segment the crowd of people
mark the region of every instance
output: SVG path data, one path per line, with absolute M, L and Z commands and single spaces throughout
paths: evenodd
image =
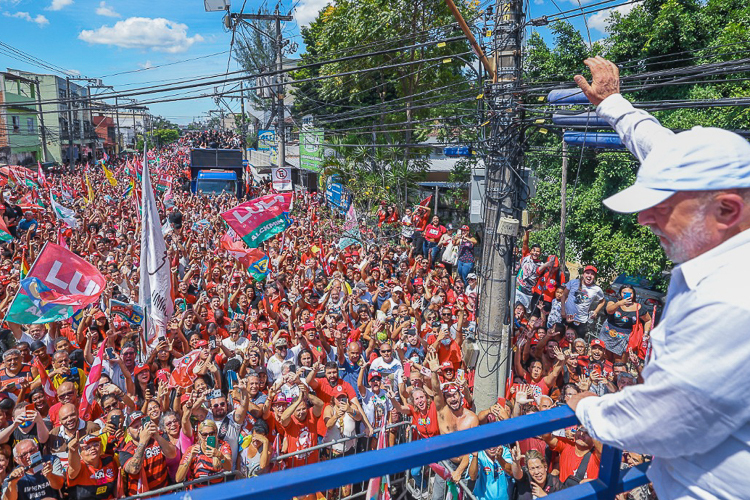
M 95 191 L 89 202 L 82 171 L 46 177 L 47 191 L 77 213 L 79 227 L 73 230 L 41 204 L 21 210 L 18 203 L 38 188 L 8 179 L 2 189 L 0 212 L 13 239 L 2 244 L 0 313 L 5 314 L 21 284 L 24 263 L 32 263 L 46 241 L 62 244 L 97 267 L 108 280 L 100 301 L 72 319 L 45 324 L 4 324 L 0 340 L 0 472 L 3 500 L 63 499 L 100 500 L 150 493 L 177 482 L 200 480 L 192 488 L 239 477 L 250 477 L 340 457 L 412 439 L 424 439 L 562 405 L 573 394 L 590 389 L 600 395 L 637 383 L 644 356 L 627 344 L 635 321 L 648 333 L 650 318 L 638 310 L 634 289 L 622 289 L 618 301 L 605 303 L 592 265 L 578 279 L 567 280 L 555 255 L 547 257 L 525 237 L 513 321 L 514 375 L 506 396 L 488 408 L 475 407 L 473 350 L 479 293 L 474 254 L 479 238 L 469 227 L 447 228 L 427 206 L 408 207 L 400 217 L 396 208 L 383 206 L 382 220 L 398 231 L 361 225 L 363 240 L 339 249 L 343 221 L 316 193 L 296 193 L 289 228 L 261 245 L 269 257 L 269 274 L 257 282 L 221 244 L 228 230 L 220 214 L 241 202 L 233 196 L 202 197 L 177 189 L 156 194 L 163 221 L 173 221 L 165 236 L 170 263 L 175 309 L 164 336 L 147 339 L 142 329 L 112 312 L 111 300 L 138 304 L 140 224 L 137 196 L 127 187 L 136 174 L 137 159 L 119 157 L 108 165 L 120 182 L 112 187 L 98 164 L 84 169 Z M 443 475 L 426 466 L 408 471 L 412 496 L 443 500 L 457 481 L 479 499 L 532 499 L 597 477 L 601 448 L 580 426 L 445 461 Z M 238 139 L 230 133 L 193 132 L 150 156 L 161 171 L 177 178 L 188 168 L 190 147 L 231 147 Z M 89 420 L 79 414 L 89 373 L 102 342 L 107 349 Z M 607 339 L 590 332 L 591 319 L 601 311 L 608 315 Z M 172 375 L 193 353 L 199 356 L 179 384 Z M 318 497 L 345 498 L 362 485 L 318 493 Z M 640 463 L 649 458 L 627 452 L 622 467 Z M 647 499 L 649 488 L 639 488 L 621 498 Z M 48 377 L 56 395 L 50 399 L 41 386 Z M 259 184 L 251 196 L 269 193 L 271 184 Z

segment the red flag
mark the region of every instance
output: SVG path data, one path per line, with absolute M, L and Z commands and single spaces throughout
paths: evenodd
M 47 181 L 42 168 L 41 162 L 38 162 L 38 178 L 40 186 L 45 187 L 47 186 Z
M 429 207 L 432 197 L 432 195 L 431 195 L 426 198 L 422 200 L 419 204 L 420 206 Z
M 382 477 L 374 477 L 369 480 L 365 498 L 367 500 L 378 500 L 381 496 L 381 491 Z M 377 450 L 380 450 L 387 447 L 386 432 L 386 426 L 387 420 L 386 415 L 383 415 L 381 425 L 379 430 L 380 432 L 378 437 Z
M 65 239 L 64 231 L 62 227 L 61 227 L 59 228 L 58 229 L 58 245 L 67 250 L 69 250 L 69 248 Z
M 49 406 L 53 406 L 57 401 L 57 396 L 56 391 L 46 371 L 42 365 L 39 359 L 35 355 L 33 362 L 34 367 L 36 368 L 39 373 L 39 375 L 46 400 Z
M 197 349 L 174 361 L 174 368 L 171 373 L 169 383 L 169 388 L 180 387 L 185 388 L 191 386 L 196 376 L 193 372 L 194 367 L 195 367 L 200 359 L 201 349 Z
M 89 373 L 79 409 L 79 416 L 82 420 L 86 421 L 90 420 L 92 408 L 95 401 L 95 393 L 98 387 L 102 371 L 102 364 L 105 347 L 105 342 L 101 342 L 97 355 Z
M 236 258 L 240 264 L 247 268 L 260 259 L 265 255 L 263 251 L 257 248 L 251 249 L 246 248 L 242 242 L 233 240 L 229 234 L 225 234 L 221 239 L 221 247 L 226 250 Z

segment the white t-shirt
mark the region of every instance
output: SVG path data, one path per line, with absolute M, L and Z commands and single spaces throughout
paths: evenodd
M 275 354 L 268 359 L 266 368 L 267 368 L 268 377 L 270 383 L 273 383 L 277 378 L 281 376 L 283 363 L 288 360 L 294 360 L 297 354 L 294 352 L 294 348 L 290 349 L 287 349 L 287 353 L 284 360 L 280 360 Z M 297 348 L 297 353 L 299 350 Z
M 596 306 L 604 297 L 604 291 L 597 285 L 586 286 L 578 279 L 574 279 L 566 283 L 565 287 L 570 291 L 565 306 L 566 315 L 574 314 L 574 321 L 581 323 L 587 323 L 589 320 L 589 314 L 593 306 Z
M 48 333 L 44 333 L 46 334 L 39 340 L 46 345 L 47 351 L 50 355 L 54 353 L 54 343 Z M 25 332 L 23 332 L 19 341 L 17 342 L 26 342 L 30 345 L 37 340 L 32 337 Z
M 375 394 L 368 388 L 362 400 L 362 408 L 369 421 L 375 423 L 380 422 L 380 418 L 384 411 L 386 415 L 392 410 L 392 404 L 390 400 L 383 389 L 379 394 Z
M 389 364 L 385 362 L 382 357 L 378 357 L 371 363 L 370 370 L 379 372 L 383 376 L 383 384 L 388 383 L 387 379 L 393 380 L 397 383 L 401 383 L 403 378 L 403 367 L 400 361 L 395 356 Z
M 227 349 L 231 351 L 243 351 L 246 349 L 250 342 L 248 338 L 240 336 L 236 342 L 232 341 L 230 336 L 222 340 L 222 345 Z

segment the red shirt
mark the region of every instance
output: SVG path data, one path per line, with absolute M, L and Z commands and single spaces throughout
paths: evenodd
M 324 403 L 328 404 L 339 394 L 346 393 L 349 400 L 356 399 L 356 394 L 352 386 L 348 382 L 344 381 L 340 378 L 337 381 L 335 386 L 331 387 L 327 379 L 323 378 L 317 378 L 318 388 L 315 390 L 316 394 Z
M 424 238 L 428 241 L 436 243 L 439 242 L 440 239 L 447 231 L 445 227 L 441 225 L 437 226 L 430 224 L 426 226 L 424 233 Z
M 575 474 L 583 458 L 576 455 L 575 451 L 576 447 L 568 441 L 558 437 L 558 441 L 553 450 L 560 454 L 559 464 L 560 468 L 559 480 L 564 483 L 568 477 Z M 600 459 L 593 449 L 590 451 L 593 453 L 588 463 L 587 470 L 584 479 L 594 479 L 598 477 Z
M 440 434 L 436 407 L 434 402 L 430 401 L 429 407 L 425 413 L 420 412 L 416 407 L 409 405 L 411 413 L 412 421 L 416 428 L 416 430 L 421 438 L 428 438 L 436 436 Z
M 313 408 L 308 408 L 307 419 L 303 422 L 298 421 L 296 416 L 292 415 L 290 423 L 286 426 L 286 437 L 288 445 L 287 453 L 292 453 L 310 448 L 317 445 L 318 440 L 317 423 L 318 418 L 313 414 Z M 311 452 L 301 452 L 287 460 L 287 467 L 295 467 L 318 462 L 319 452 L 316 450 Z

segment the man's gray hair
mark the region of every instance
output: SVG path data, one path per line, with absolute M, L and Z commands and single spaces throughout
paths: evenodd
M 4 352 L 2 357 L 3 361 L 5 361 L 10 357 L 15 355 L 20 357 L 22 355 L 20 350 L 13 348 L 15 349 L 10 349 Z
M 18 454 L 18 450 L 21 445 L 25 443 L 29 443 L 33 446 L 38 449 L 37 445 L 35 441 L 31 439 L 21 439 L 16 445 L 13 450 L 13 454 L 14 458 L 18 458 L 19 456 Z

